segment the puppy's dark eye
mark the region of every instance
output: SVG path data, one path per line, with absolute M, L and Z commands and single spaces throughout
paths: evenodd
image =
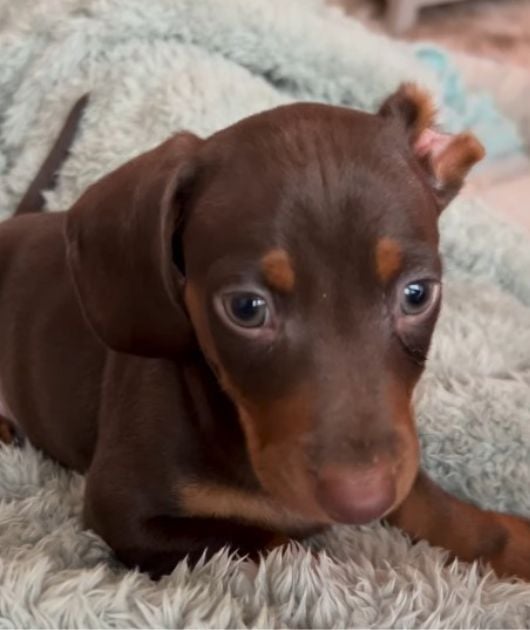
M 227 294 L 223 298 L 223 306 L 226 314 L 233 323 L 239 326 L 247 328 L 258 328 L 263 326 L 267 323 L 269 315 L 267 302 L 262 296 L 248 292 Z
M 418 315 L 426 311 L 437 298 L 439 287 L 437 283 L 430 281 L 423 280 L 421 281 L 415 281 L 408 284 L 404 287 L 401 297 L 400 306 L 402 312 L 406 315 Z

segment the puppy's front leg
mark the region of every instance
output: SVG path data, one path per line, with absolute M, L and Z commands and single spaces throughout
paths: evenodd
M 530 581 L 530 521 L 517 517 L 483 510 L 459 500 L 438 487 L 425 473 L 420 472 L 414 486 L 406 500 L 386 519 L 392 524 L 399 527 L 415 539 L 424 539 L 434 545 L 445 548 L 464 561 L 482 559 L 489 562 L 499 576 L 517 576 Z
M 172 572 L 176 565 L 185 558 L 192 564 L 196 563 L 203 555 L 207 558 L 226 547 L 233 552 L 256 559 L 260 551 L 266 551 L 279 544 L 286 542 L 285 538 L 280 539 L 274 532 L 255 526 L 226 519 L 202 518 L 182 516 L 160 510 L 137 488 L 131 492 L 125 488 L 118 488 L 109 477 L 88 474 L 85 498 L 84 515 L 85 524 L 99 534 L 113 550 L 117 558 L 128 567 L 141 569 L 155 579 Z
M 223 520 L 195 518 L 178 518 L 167 516 L 158 516 L 139 523 L 141 534 L 136 543 L 131 545 L 116 545 L 116 555 L 127 566 L 145 571 L 155 580 L 171 572 L 179 562 L 185 558 L 193 565 L 203 556 L 207 559 L 224 548 L 241 556 L 248 556 L 257 560 L 260 551 L 266 551 L 276 544 L 276 536 L 271 532 L 256 527 Z

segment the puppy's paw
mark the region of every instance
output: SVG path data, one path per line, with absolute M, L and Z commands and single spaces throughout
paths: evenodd
M 504 577 L 518 577 L 530 582 L 530 520 L 510 515 L 498 515 L 499 520 L 506 532 L 506 536 L 505 543 L 499 552 L 491 556 L 489 560 L 497 575 Z

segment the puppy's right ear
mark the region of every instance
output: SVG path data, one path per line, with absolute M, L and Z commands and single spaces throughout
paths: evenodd
M 194 156 L 203 141 L 190 133 L 179 133 L 154 149 L 128 162 L 89 187 L 67 214 L 65 232 L 68 262 L 80 303 L 86 318 L 98 337 L 112 349 L 137 355 L 174 357 L 193 339 L 193 332 L 183 301 L 184 273 L 173 261 L 182 259 L 176 238 L 196 172 Z
M 472 133 L 448 134 L 437 131 L 435 124 L 436 111 L 430 95 L 413 84 L 405 83 L 384 101 L 379 110 L 379 115 L 398 124 L 405 136 L 408 143 L 424 172 L 440 211 L 444 208 L 459 191 L 469 171 L 473 165 L 484 157 L 484 148 Z

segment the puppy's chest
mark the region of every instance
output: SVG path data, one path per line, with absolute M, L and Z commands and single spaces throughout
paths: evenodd
M 216 518 L 232 520 L 280 532 L 303 536 L 315 527 L 315 523 L 309 523 L 299 515 L 289 510 L 262 490 L 251 465 L 244 433 L 240 424 L 235 406 L 219 387 L 208 367 L 196 363 L 183 371 L 189 428 L 193 433 L 194 448 L 185 450 L 182 454 L 186 461 L 185 471 L 176 481 L 173 490 L 176 494 L 179 508 L 187 517 Z

